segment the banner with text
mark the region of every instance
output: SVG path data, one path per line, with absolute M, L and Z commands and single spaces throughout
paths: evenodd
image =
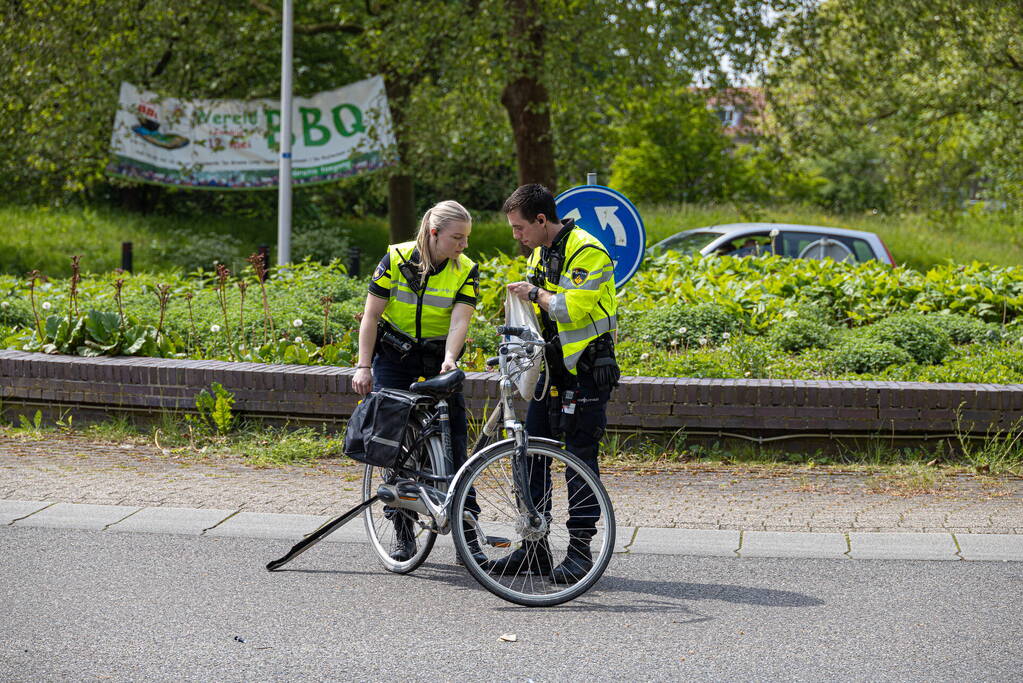
M 112 159 L 107 169 L 109 174 L 153 183 L 207 189 L 249 189 L 276 188 L 278 184 L 280 105 L 278 100 L 183 100 L 155 95 L 125 82 L 121 86 L 119 104 L 111 140 Z M 379 168 L 395 161 L 393 131 L 382 77 L 377 76 L 307 98 L 293 99 L 292 169 L 293 183 L 301 184 L 331 181 Z

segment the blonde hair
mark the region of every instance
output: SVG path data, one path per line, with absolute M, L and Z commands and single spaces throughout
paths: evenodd
M 425 212 L 421 221 L 416 241 L 416 245 L 420 255 L 419 271 L 422 276 L 426 275 L 433 261 L 430 245 L 430 234 L 433 229 L 440 231 L 445 229 L 452 223 L 464 223 L 471 226 L 472 220 L 470 213 L 458 202 L 451 200 L 446 200 L 438 203 Z M 455 260 L 454 267 L 459 268 L 459 263 Z

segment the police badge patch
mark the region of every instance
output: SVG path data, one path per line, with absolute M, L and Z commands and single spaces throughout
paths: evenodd
M 371 279 L 375 282 L 385 275 L 386 271 L 383 263 L 379 263 L 376 268 Z
M 587 279 L 590 272 L 586 270 L 581 268 L 574 268 L 571 273 L 571 281 L 577 286 L 581 286 Z

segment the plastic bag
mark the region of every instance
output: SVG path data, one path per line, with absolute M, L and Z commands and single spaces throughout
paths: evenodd
M 522 398 L 526 400 L 532 399 L 542 366 L 543 346 L 537 345 L 525 348 L 526 356 L 522 358 L 515 357 L 509 359 L 508 367 Z M 535 339 L 541 339 L 540 326 L 532 304 L 524 301 L 508 292 L 505 303 L 505 322 L 507 326 L 527 328 L 532 331 Z M 520 337 L 508 336 L 510 342 L 520 341 Z

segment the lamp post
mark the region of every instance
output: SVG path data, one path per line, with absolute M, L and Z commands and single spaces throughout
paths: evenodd
M 281 87 L 281 113 L 279 175 L 278 246 L 278 266 L 290 263 L 292 203 L 292 73 L 293 51 L 292 44 L 293 22 L 293 0 L 283 0 Z

